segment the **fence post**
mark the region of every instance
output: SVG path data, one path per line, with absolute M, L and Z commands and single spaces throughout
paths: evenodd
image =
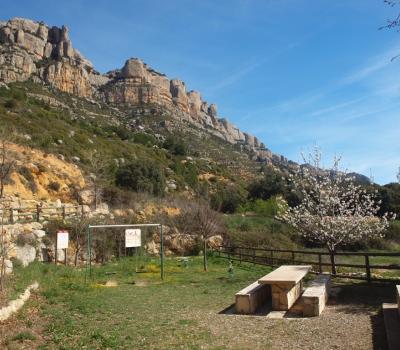
M 322 271 L 322 256 L 319 252 L 318 256 L 319 272 L 321 275 Z
M 253 265 L 255 265 L 256 259 L 256 252 L 254 248 L 253 250 Z
M 41 208 L 40 204 L 37 204 L 36 207 L 36 221 L 39 222 L 40 222 L 40 214 Z
M 367 253 L 365 256 L 365 264 L 366 268 L 367 282 L 370 283 L 371 281 L 371 274 L 370 267 L 369 256 Z
M 271 262 L 270 262 L 272 267 L 274 267 L 274 263 L 273 252 L 271 249 L 270 254 L 270 256 Z
M 239 263 L 241 266 L 242 262 L 242 249 L 239 249 Z
M 12 207 L 10 207 L 10 223 L 13 224 L 14 224 L 14 211 Z
M 295 264 L 295 254 L 293 250 L 292 253 L 292 263 Z

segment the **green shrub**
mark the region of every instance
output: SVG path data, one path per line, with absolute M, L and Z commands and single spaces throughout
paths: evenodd
M 164 194 L 165 184 L 165 177 L 159 165 L 154 162 L 147 160 L 137 160 L 122 166 L 116 171 L 115 180 L 116 185 L 122 188 L 129 189 L 138 192 L 143 192 L 152 194 L 157 196 L 161 196 Z
M 277 215 L 278 211 L 278 206 L 277 202 L 276 197 L 272 197 L 267 200 L 257 199 L 246 203 L 242 206 L 240 207 L 239 211 L 242 212 L 249 212 L 247 211 L 253 212 L 258 215 L 261 216 L 270 217 L 274 217 Z
M 61 187 L 60 183 L 56 182 L 57 181 L 53 181 L 48 184 L 48 188 L 53 191 L 57 191 L 55 192 L 59 191 L 60 187 Z
M 26 340 L 36 340 L 36 336 L 30 332 L 28 331 L 24 331 L 19 333 L 12 338 L 13 341 L 17 341 L 22 342 Z
M 243 190 L 236 186 L 231 185 L 227 186 L 220 185 L 215 193 L 211 197 L 211 205 L 214 210 L 220 211 L 226 213 L 232 213 L 236 212 L 239 207 L 243 205 L 246 199 L 246 194 Z
M 12 99 L 9 99 L 4 102 L 4 107 L 8 109 L 13 109 L 17 107 L 17 105 L 18 105 L 16 100 Z
M 122 126 L 117 126 L 112 128 L 113 130 L 117 135 L 120 139 L 124 140 L 128 140 L 130 138 L 131 134 L 127 128 Z
M 163 144 L 163 148 L 169 150 L 171 154 L 178 155 L 186 155 L 188 150 L 187 145 L 182 138 L 170 135 L 166 139 Z
M 389 240 L 396 241 L 394 242 L 400 243 L 400 220 L 396 220 L 392 222 L 391 222 L 389 227 L 385 234 L 385 238 Z
M 18 170 L 18 171 L 24 178 L 27 182 L 28 186 L 29 186 L 33 193 L 37 192 L 37 185 L 35 181 L 34 177 L 31 172 L 27 167 L 23 166 L 21 166 Z
M 151 146 L 155 144 L 156 144 L 156 140 L 152 135 L 144 133 L 139 132 L 134 134 L 133 141 L 136 143 L 142 144 L 146 146 Z
M 293 192 L 290 184 L 284 179 L 282 174 L 268 168 L 264 170 L 264 177 L 253 182 L 248 186 L 249 198 L 253 200 L 260 199 L 267 200 L 274 196 L 281 195 L 283 196 L 290 206 L 294 206 L 300 204 L 300 199 L 299 194 Z
M 198 183 L 198 169 L 195 163 L 189 162 L 183 163 L 179 160 L 175 160 L 174 165 L 173 163 L 172 168 L 177 175 L 182 176 L 186 184 L 195 189 Z
M 37 165 L 37 166 L 39 170 L 40 173 L 42 173 L 46 172 L 47 168 L 42 164 L 40 163 L 38 164 Z

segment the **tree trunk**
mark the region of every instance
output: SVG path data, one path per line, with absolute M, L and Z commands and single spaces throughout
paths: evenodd
M 331 271 L 332 275 L 336 275 L 337 270 L 336 272 L 335 256 L 335 250 L 329 250 L 330 255 L 331 267 Z
M 0 198 L 4 197 L 3 196 L 4 190 L 4 181 L 2 178 L 0 181 Z
M 207 257 L 207 245 L 206 238 L 203 238 L 203 265 L 204 271 L 207 271 L 208 270 Z
M 74 263 L 75 267 L 77 266 L 79 251 L 80 253 L 80 248 L 77 248 L 75 252 Z

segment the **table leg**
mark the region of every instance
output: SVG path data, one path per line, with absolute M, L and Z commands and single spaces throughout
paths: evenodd
M 292 284 L 274 284 L 271 286 L 272 294 L 272 309 L 279 311 L 285 311 L 289 310 L 301 295 L 302 287 L 302 281 L 294 285 Z

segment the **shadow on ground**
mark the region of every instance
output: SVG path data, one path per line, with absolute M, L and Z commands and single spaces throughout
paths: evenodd
M 272 310 L 272 308 L 271 301 L 263 306 L 257 309 L 256 313 L 254 314 L 249 315 L 237 314 L 235 308 L 235 304 L 232 304 L 227 307 L 219 312 L 218 314 L 227 315 L 232 315 L 251 316 L 249 317 L 256 316 L 267 316 Z
M 390 303 L 395 301 L 395 288 L 393 284 L 367 283 L 358 283 L 356 284 L 337 284 L 333 287 L 341 289 L 340 290 L 336 297 L 330 298 L 328 305 L 335 305 L 337 312 L 352 314 L 364 314 L 369 315 L 372 329 L 373 346 L 375 350 L 384 350 L 388 349 L 387 344 L 385 327 L 382 312 L 382 303 Z
M 388 350 L 387 344 L 385 328 L 382 312 L 382 303 L 391 303 L 395 301 L 395 289 L 394 285 L 388 284 L 382 284 L 354 283 L 350 284 L 344 283 L 337 283 L 332 286 L 332 294 L 327 305 L 331 312 L 353 315 L 363 315 L 369 317 L 371 325 L 373 348 L 375 350 Z M 252 315 L 242 315 L 246 317 L 266 317 L 272 310 L 270 302 L 268 304 L 257 310 L 256 314 Z M 235 313 L 235 303 L 218 312 L 219 314 L 228 315 L 240 315 Z M 285 314 L 284 318 L 299 318 L 298 315 Z

